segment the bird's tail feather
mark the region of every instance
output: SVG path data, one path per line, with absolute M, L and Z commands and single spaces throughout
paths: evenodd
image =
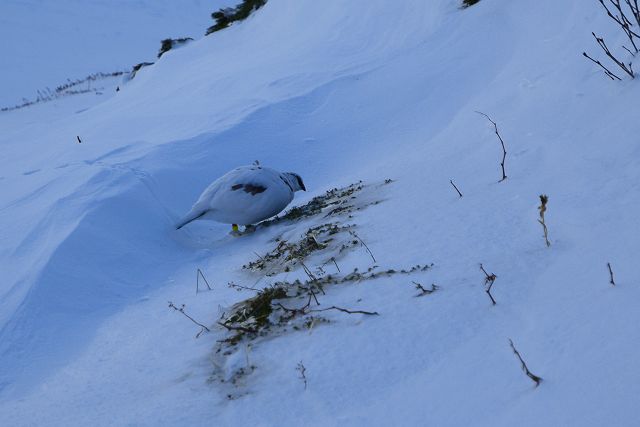
M 208 211 L 209 210 L 206 210 L 202 211 L 198 211 L 192 212 L 186 215 L 176 227 L 177 231 L 183 227 L 191 222 L 196 220 L 200 218 L 205 215 Z

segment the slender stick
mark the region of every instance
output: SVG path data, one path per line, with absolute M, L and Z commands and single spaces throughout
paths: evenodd
M 607 263 L 607 265 L 610 275 L 610 281 L 609 283 L 613 286 L 615 286 L 616 285 L 614 279 L 612 268 L 610 263 Z
M 372 259 L 375 264 L 377 262 L 373 254 L 369 248 L 366 244 L 355 232 L 351 231 L 348 232 L 361 242 L 361 244 L 365 247 Z
M 204 331 L 210 332 L 210 329 L 206 326 L 199 322 L 189 315 L 184 311 L 185 306 L 184 304 L 179 308 L 175 306 L 172 302 L 168 302 L 170 308 L 181 313 L 195 324 L 201 327 L 201 331 L 196 335 L 196 338 L 200 336 Z
M 502 177 L 499 182 L 506 180 L 507 176 L 505 172 L 505 161 L 507 153 L 505 146 L 505 144 L 500 134 L 499 133 L 497 125 L 488 115 L 482 112 L 478 111 L 475 112 L 484 116 L 493 124 L 495 132 L 501 144 L 503 152 L 503 155 L 501 163 L 502 173 Z
M 497 305 L 496 301 L 492 295 L 491 293 L 491 289 L 497 277 L 495 274 L 489 274 L 484 268 L 482 264 L 480 264 L 480 268 L 485 275 L 485 287 L 486 285 L 485 291 L 490 298 L 492 303 L 492 305 Z
M 209 291 L 213 290 L 212 289 L 202 271 L 198 268 L 197 271 L 196 291 L 196 295 L 198 294 L 199 290 L 199 283 L 200 277 L 202 277 Z
M 462 199 L 463 195 L 456 185 L 454 183 L 451 179 L 450 181 L 451 185 L 452 185 L 459 195 L 460 199 L 461 197 Z
M 594 37 L 607 56 L 612 60 L 626 73 L 633 79 L 635 75 L 632 69 L 631 63 L 628 64 L 628 68 L 623 62 L 618 60 L 611 52 L 605 42 L 603 38 L 599 37 L 592 31 L 593 38 Z
M 604 71 L 607 76 L 612 80 L 617 80 L 621 81 L 621 78 L 616 75 L 604 66 L 600 61 L 596 60 L 591 57 L 585 52 L 583 52 L 583 56 L 584 56 L 601 67 Z
M 529 378 L 533 381 L 534 381 L 536 388 L 542 382 L 542 378 L 532 373 L 528 368 L 526 364 L 520 354 L 515 347 L 513 341 L 509 338 L 509 342 L 512 349 L 514 353 L 520 361 L 522 369 Z
M 308 311 L 313 312 L 321 312 L 331 310 L 337 310 L 345 313 L 352 314 L 376 315 L 380 315 L 379 314 L 378 312 L 373 312 L 357 310 L 349 310 L 335 306 L 332 306 L 327 308 L 321 309 L 313 309 Z

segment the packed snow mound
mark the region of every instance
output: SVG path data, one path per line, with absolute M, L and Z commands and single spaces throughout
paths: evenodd
M 454 0 L 319 2 L 311 0 L 272 0 L 245 21 L 171 51 L 97 105 L 75 97 L 1 114 L 0 207 L 0 267 L 0 412 L 10 425 L 55 424 L 246 425 L 630 425 L 636 420 L 640 365 L 634 357 L 639 340 L 636 279 L 640 274 L 632 255 L 638 252 L 639 182 L 635 81 L 612 82 L 580 54 L 593 46 L 591 31 L 598 30 L 614 45 L 625 42 L 595 1 L 483 1 L 465 10 Z M 332 189 L 358 183 L 394 182 L 384 188 L 384 202 L 357 213 L 357 221 L 346 214 L 336 228 L 357 225 L 358 242 L 338 266 L 346 271 L 375 272 L 374 263 L 399 270 L 428 265 L 417 277 L 393 274 L 329 289 L 319 304 L 374 311 L 380 315 L 328 319 L 305 331 L 277 335 L 254 347 L 239 339 L 238 350 L 221 359 L 213 353 L 217 341 L 228 339 L 228 310 L 252 296 L 226 283 L 268 289 L 271 278 L 243 268 L 273 252 L 281 235 L 298 251 L 304 230 L 282 220 L 237 239 L 227 235 L 227 226 L 204 223 L 177 232 L 173 226 L 205 186 L 231 168 L 257 160 L 269 167 L 300 172 L 310 193 L 296 199 L 299 207 Z M 169 300 L 212 330 L 193 340 L 193 323 L 166 305 Z M 551 247 L 546 246 L 538 221 L 539 194 L 550 196 L 545 216 Z M 538 388 L 521 372 L 510 338 L 532 372 L 544 378 Z M 289 271 L 277 270 L 283 281 L 307 280 L 300 264 L 291 263 Z M 494 119 L 506 146 L 505 180 L 500 182 L 502 149 L 493 126 L 477 110 Z M 194 292 L 197 269 L 205 274 L 214 291 Z M 494 277 L 490 301 L 479 264 Z M 611 286 L 607 262 L 612 266 L 616 286 Z M 310 265 L 327 261 L 309 257 Z

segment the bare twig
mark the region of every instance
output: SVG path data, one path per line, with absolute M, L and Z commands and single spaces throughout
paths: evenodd
M 335 257 L 332 257 L 331 259 L 336 267 L 336 268 L 339 273 L 341 272 L 339 267 L 336 261 Z
M 360 241 L 360 243 L 364 246 L 371 257 L 374 263 L 376 263 L 377 262 L 373 254 L 369 248 L 363 240 L 353 231 L 349 231 L 350 234 Z
M 542 382 L 542 378 L 532 373 L 528 368 L 526 364 L 520 354 L 515 347 L 513 341 L 509 338 L 509 342 L 512 349 L 514 353 L 520 361 L 522 369 L 529 378 L 533 381 L 534 381 L 536 388 Z
M 451 185 L 452 185 L 459 195 L 460 199 L 461 197 L 462 199 L 463 195 L 456 185 L 454 183 L 451 179 L 450 181 Z
M 253 333 L 257 332 L 255 329 L 239 326 L 230 325 L 222 322 L 216 322 L 221 326 L 222 326 L 228 330 L 235 331 L 239 331 L 247 333 Z
M 204 331 L 209 332 L 210 332 L 210 329 L 206 326 L 199 322 L 189 315 L 184 311 L 185 305 L 186 304 L 182 304 L 180 308 L 176 307 L 173 303 L 169 301 L 168 306 L 174 310 L 179 312 L 181 313 L 195 324 L 201 327 L 201 329 L 196 336 L 197 339 Z
M 622 79 L 616 75 L 604 66 L 600 61 L 596 60 L 591 57 L 585 52 L 583 52 L 583 56 L 584 56 L 601 67 L 604 71 L 607 76 L 612 80 L 617 80 L 621 81 Z
M 497 277 L 494 273 L 490 274 L 484 269 L 483 264 L 480 264 L 480 268 L 481 270 L 485 275 L 485 291 L 490 298 L 493 306 L 497 304 L 491 293 L 491 289 Z
M 320 312 L 332 310 L 337 310 L 345 313 L 352 314 L 376 315 L 380 314 L 377 312 L 373 312 L 358 310 L 348 310 L 340 307 L 334 306 L 332 306 L 327 308 L 321 309 L 313 309 L 308 311 L 311 312 Z
M 233 282 L 228 282 L 227 286 L 230 288 L 235 289 L 238 291 L 244 290 L 255 291 L 253 292 L 258 292 L 261 290 L 260 289 L 252 287 L 242 286 L 244 285 L 239 285 Z
M 482 112 L 478 111 L 475 112 L 479 114 L 480 114 L 487 118 L 493 125 L 494 127 L 495 133 L 500 141 L 503 152 L 503 155 L 501 163 L 502 173 L 502 177 L 499 182 L 505 181 L 507 177 L 505 171 L 505 163 L 507 152 L 505 146 L 505 144 L 500 134 L 499 133 L 497 125 L 488 115 Z
M 304 364 L 301 360 L 297 365 L 296 369 L 300 374 L 299 379 L 303 380 L 305 391 L 307 388 L 306 368 Z
M 603 50 L 608 57 L 612 60 L 626 73 L 633 79 L 635 75 L 632 68 L 632 64 L 630 63 L 627 65 L 623 62 L 617 59 L 611 52 L 605 42 L 603 38 L 599 37 L 593 32 L 592 33 L 593 37 L 595 38 L 598 44 Z
M 304 271 L 307 275 L 311 281 L 315 281 L 318 279 L 304 263 L 301 259 L 299 260 L 302 266 Z
M 440 289 L 440 287 L 434 284 L 432 284 L 430 289 L 428 289 L 424 287 L 419 283 L 414 281 L 411 282 L 415 285 L 416 289 L 420 291 L 420 293 L 414 296 L 416 297 L 420 297 L 431 294 Z
M 213 290 L 212 289 L 204 275 L 202 271 L 198 268 L 197 271 L 196 291 L 196 295 L 198 294 L 199 290 L 199 282 L 201 276 L 209 291 Z
M 619 0 L 609 0 L 610 3 L 616 8 L 620 15 L 614 15 L 605 4 L 603 0 L 598 0 L 600 4 L 604 7 L 609 17 L 619 24 L 630 41 L 636 53 L 639 51 L 634 41 L 634 37 L 640 38 L 640 35 L 629 28 L 633 25 L 627 17 L 625 13 Z M 634 9 L 629 0 L 625 0 L 630 7 L 635 17 Z
M 607 266 L 609 271 L 610 277 L 610 281 L 609 283 L 613 286 L 615 286 L 616 285 L 614 279 L 612 268 L 610 263 L 607 263 Z
M 548 200 L 548 196 L 544 195 L 540 195 L 539 198 L 540 196 L 541 205 L 538 207 L 540 218 L 538 221 L 542 226 L 543 228 L 544 236 L 547 247 L 549 247 L 550 243 L 548 239 L 548 230 L 545 221 L 545 216 L 546 208 Z

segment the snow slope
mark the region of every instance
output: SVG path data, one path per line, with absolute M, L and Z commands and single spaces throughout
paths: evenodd
M 0 4 L 0 37 L 3 41 L 2 79 L 0 83 L 0 107 L 11 106 L 21 103 L 23 98 L 36 99 L 36 89 L 54 88 L 70 79 L 75 80 L 97 72 L 108 72 L 130 70 L 133 65 L 145 61 L 154 62 L 162 39 L 184 37 L 200 38 L 212 22 L 209 14 L 218 8 L 233 4 L 233 0 L 134 1 L 118 0 L 3 0 Z
M 594 51 L 590 31 L 603 32 L 612 43 L 623 41 L 596 5 L 577 0 L 512 2 L 488 0 L 462 11 L 454 0 L 388 2 L 383 0 L 343 2 L 272 0 L 247 21 L 169 53 L 104 102 L 87 109 L 80 97 L 1 114 L 0 257 L 4 280 L 0 286 L 0 415 L 12 425 L 636 425 L 638 417 L 638 329 L 639 268 L 633 261 L 640 245 L 638 210 L 640 206 L 635 82 L 611 83 L 579 55 L 585 48 Z M 235 166 L 255 161 L 301 174 L 309 191 L 297 202 L 361 179 L 371 184 L 394 179 L 378 193 L 381 202 L 342 220 L 353 223 L 383 269 L 434 263 L 434 268 L 410 277 L 396 276 L 329 288 L 320 303 L 380 312 L 378 317 L 327 312 L 330 323 L 260 341 L 220 360 L 215 343 L 229 334 L 215 322 L 232 304 L 252 294 L 227 288 L 228 281 L 251 286 L 256 279 L 240 267 L 272 248 L 275 236 L 299 236 L 312 223 L 283 223 L 237 239 L 227 235 L 227 226 L 204 222 L 177 232 L 172 226 L 209 182 Z M 210 380 L 221 363 L 227 375 L 245 363 L 257 368 L 235 388 Z M 498 183 L 501 151 L 491 125 L 475 111 L 480 109 L 496 120 L 507 147 L 506 180 Z M 552 247 L 546 248 L 537 219 L 538 194 L 550 195 L 547 217 Z M 342 269 L 371 267 L 370 255 L 362 247 L 341 258 Z M 522 372 L 507 342 L 510 337 L 542 384 L 536 388 Z M 186 310 L 213 330 L 194 339 L 198 329 L 166 303 L 186 304 Z M 493 307 L 484 291 L 480 263 L 496 275 Z M 214 286 L 213 292 L 194 294 L 195 269 L 201 268 Z M 441 287 L 436 293 L 416 299 L 412 280 Z M 608 285 L 607 261 L 613 266 L 617 286 Z M 301 360 L 306 368 L 306 389 L 295 367 Z M 458 184 L 464 195 L 460 200 L 448 180 Z M 281 277 L 304 277 L 299 270 Z

